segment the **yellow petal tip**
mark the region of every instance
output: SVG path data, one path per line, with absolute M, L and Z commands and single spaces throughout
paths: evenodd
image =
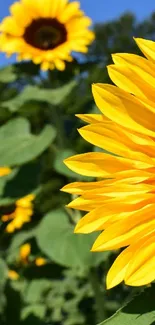
M 74 229 L 74 233 L 80 233 L 80 228 L 78 224 L 77 224 Z

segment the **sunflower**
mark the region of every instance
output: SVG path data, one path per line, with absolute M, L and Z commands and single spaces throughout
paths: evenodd
M 4 222 L 9 222 L 7 226 L 6 227 L 6 232 L 11 233 L 15 231 L 16 229 L 20 229 L 23 225 L 23 224 L 31 221 L 31 217 L 33 214 L 33 205 L 32 201 L 35 199 L 35 195 L 34 194 L 30 194 L 16 201 L 15 206 L 16 206 L 15 209 L 11 214 L 7 215 L 3 215 L 1 219 Z
M 109 76 L 115 85 L 103 84 L 94 84 L 92 90 L 96 104 L 100 110 L 100 114 L 93 114 L 79 115 L 88 125 L 81 128 L 79 132 L 83 138 L 92 144 L 105 151 L 92 152 L 74 156 L 65 160 L 66 165 L 74 171 L 80 174 L 98 178 L 93 182 L 76 182 L 65 186 L 63 190 L 72 194 L 81 195 L 69 204 L 70 208 L 82 210 L 87 212 L 83 218 L 78 222 L 75 229 L 75 233 L 90 233 L 96 231 L 100 231 L 91 251 L 117 250 L 123 248 L 110 269 L 107 276 L 107 288 L 112 288 L 124 280 L 127 285 L 136 286 L 146 285 L 155 280 L 155 42 L 137 38 L 136 42 L 146 58 L 131 54 L 116 54 L 112 56 L 114 64 L 108 66 Z
M 80 3 L 76 1 L 68 4 L 68 0 L 22 0 L 14 3 L 10 8 L 11 16 L 4 18 L 0 25 L 0 47 L 1 51 L 6 52 L 8 56 L 12 55 L 14 53 L 18 53 L 18 60 L 31 60 L 36 64 L 41 64 L 41 68 L 44 70 L 56 68 L 59 70 L 65 70 L 65 61 L 72 61 L 71 51 L 76 51 L 86 53 L 88 45 L 94 40 L 94 33 L 87 28 L 92 24 L 91 19 L 84 15 L 83 11 L 80 10 Z

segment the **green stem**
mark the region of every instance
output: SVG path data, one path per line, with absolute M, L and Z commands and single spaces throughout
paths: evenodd
M 104 302 L 105 304 L 103 292 L 101 289 L 99 279 L 98 277 L 95 269 L 91 269 L 89 273 L 89 279 L 92 286 L 92 287 L 94 294 L 96 304 L 96 308 L 97 322 L 101 322 L 106 319 L 106 315 L 104 307 Z
M 50 106 L 48 111 L 49 117 L 49 119 L 51 123 L 57 130 L 57 135 L 56 140 L 58 148 L 58 150 L 65 149 L 63 148 L 67 147 L 67 141 L 64 126 L 63 113 L 62 107 L 51 105 L 51 108 Z M 51 87 L 51 80 L 50 71 L 48 71 L 48 77 L 46 81 L 47 81 L 47 89 L 50 89 Z M 57 81 L 57 73 L 55 70 L 56 76 Z M 57 88 L 59 85 L 60 84 L 57 84 Z
M 60 107 L 51 107 L 51 120 L 52 124 L 56 127 L 57 131 L 57 144 L 59 149 L 64 149 L 66 144 L 65 145 L 66 139 L 65 133 L 63 120 L 62 116 L 62 113 L 60 109 L 58 108 Z

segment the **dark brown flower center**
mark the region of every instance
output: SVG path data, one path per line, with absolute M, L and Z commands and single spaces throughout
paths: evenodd
M 57 19 L 47 18 L 41 18 L 37 19 L 32 21 L 32 22 L 25 30 L 24 36 L 23 36 L 25 41 L 32 46 L 42 50 L 49 50 L 53 49 L 63 43 L 67 40 L 67 32 L 65 26 L 58 21 Z

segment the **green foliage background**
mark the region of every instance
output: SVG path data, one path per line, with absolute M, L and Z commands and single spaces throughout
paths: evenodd
M 63 159 L 73 154 L 97 150 L 80 138 L 77 129 L 82 123 L 74 114 L 95 112 L 96 109 L 91 92 L 91 83 L 96 82 L 110 82 L 105 65 L 112 63 L 111 53 L 120 52 L 140 53 L 132 38 L 133 36 L 144 37 L 151 39 L 155 39 L 155 14 L 145 21 L 138 24 L 133 14 L 126 14 L 115 21 L 95 26 L 96 38 L 87 55 L 79 58 L 68 64 L 65 72 L 53 71 L 42 73 L 40 67 L 29 62 L 24 62 L 5 67 L 0 72 L 0 166 L 8 166 L 14 169 L 10 175 L 0 178 L 0 197 L 1 215 L 13 209 L 16 200 L 32 192 L 36 194 L 34 205 L 34 214 L 31 222 L 26 224 L 19 230 L 11 234 L 6 233 L 2 220 L 0 225 L 0 325 L 93 325 L 102 322 L 108 325 L 155 325 L 155 304 L 153 292 L 154 286 L 139 294 L 144 288 L 132 288 L 121 285 L 109 291 L 105 287 L 105 277 L 108 270 L 118 252 L 90 253 L 90 248 L 97 234 L 89 235 L 77 235 L 73 234 L 74 223 L 80 216 L 78 211 L 69 210 L 64 206 L 72 199 L 67 195 L 61 192 L 60 188 L 71 181 L 75 181 L 83 178 L 68 170 L 63 163 Z M 46 265 L 38 267 L 32 262 L 25 266 L 17 262 L 20 246 L 27 242 L 32 244 L 31 260 L 39 256 L 44 257 L 47 261 Z M 19 279 L 15 280 L 8 279 L 8 269 L 15 269 L 19 274 Z M 126 306 L 114 315 L 115 311 L 124 305 Z M 134 300 L 127 304 L 134 296 Z

